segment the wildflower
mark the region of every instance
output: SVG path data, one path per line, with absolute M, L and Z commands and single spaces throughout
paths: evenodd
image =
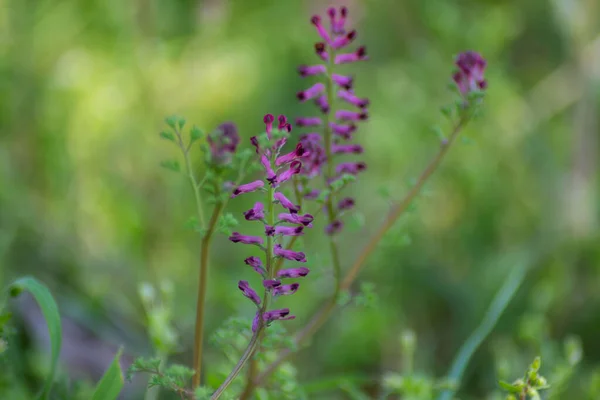
M 262 203 L 258 202 L 257 202 L 252 209 L 249 210 L 244 212 L 243 214 L 246 220 L 250 221 L 257 220 L 263 220 L 264 218 L 264 207 Z
M 364 108 L 368 106 L 369 104 L 369 100 L 365 98 L 360 98 L 356 96 L 351 92 L 348 90 L 339 90 L 337 93 L 339 98 L 351 104 L 360 108 Z
M 343 226 L 343 222 L 339 220 L 336 220 L 326 226 L 325 231 L 327 235 L 333 235 L 338 233 L 342 230 Z
M 243 295 L 253 301 L 256 305 L 260 304 L 261 300 L 257 293 L 251 288 L 250 287 L 248 282 L 246 281 L 241 280 L 238 284 L 238 288 L 242 291 Z
M 286 222 L 294 224 L 300 224 L 304 226 L 310 227 L 312 226 L 312 222 L 314 218 L 312 215 L 308 214 L 301 215 L 289 213 L 281 213 L 278 215 L 278 219 L 283 222 Z
M 293 283 L 291 284 L 286 285 L 282 285 L 275 287 L 272 291 L 274 296 L 286 295 L 290 295 L 295 293 L 299 287 L 299 283 Z
M 276 244 L 274 248 L 274 255 L 280 257 L 290 260 L 301 262 L 306 262 L 305 254 L 302 252 L 298 252 L 290 250 L 284 250 L 280 244 Z
M 354 199 L 350 198 L 351 197 L 347 197 L 339 201 L 337 206 L 339 211 L 346 211 L 351 209 L 354 207 L 355 203 Z
M 267 312 L 266 311 L 263 315 L 263 320 L 268 323 L 273 321 L 276 320 L 288 320 L 293 319 L 296 317 L 294 316 L 289 316 L 290 310 L 287 308 L 284 309 L 274 310 Z
M 346 162 L 339 164 L 336 168 L 336 173 L 340 175 L 344 174 L 348 174 L 355 175 L 359 172 L 363 172 L 366 168 L 366 164 L 363 162 Z
M 468 51 L 458 55 L 454 64 L 460 69 L 453 75 L 453 79 L 458 88 L 460 93 L 464 96 L 469 93 L 487 88 L 487 82 L 484 78 L 484 73 L 487 62 L 480 54 L 473 51 Z
M 304 101 L 312 99 L 322 94 L 325 90 L 325 85 L 322 83 L 317 83 L 305 90 L 297 93 L 297 97 L 300 101 Z
M 259 189 L 264 187 L 264 182 L 260 180 L 258 180 L 247 184 L 241 185 L 234 189 L 232 194 L 231 196 L 232 198 L 236 197 L 241 194 L 246 193 L 253 192 Z
M 265 240 L 261 237 L 255 236 L 251 236 L 243 235 L 238 232 L 233 232 L 231 236 L 230 235 L 229 240 L 235 243 L 251 244 L 255 244 L 262 245 L 264 241 Z
M 276 192 L 274 196 L 275 200 L 278 200 L 281 205 L 285 208 L 289 210 L 290 213 L 296 213 L 300 210 L 299 206 L 292 203 L 283 193 L 279 192 Z
M 364 111 L 360 112 L 351 111 L 347 110 L 338 110 L 336 113 L 336 118 L 343 121 L 355 121 L 364 120 L 368 118 L 368 114 Z
M 267 273 L 263 266 L 261 259 L 257 257 L 253 256 L 252 256 L 247 258 L 243 261 L 248 265 L 251 266 L 256 272 L 263 276 Z
M 325 65 L 318 65 L 310 66 L 302 65 L 298 67 L 298 69 L 299 74 L 303 77 L 308 76 L 312 76 L 326 73 L 326 69 Z
M 218 165 L 226 165 L 231 161 L 231 157 L 235 152 L 239 143 L 240 139 L 238 134 L 236 124 L 229 122 L 227 122 L 222 124 L 211 134 L 207 136 L 207 141 L 209 145 L 210 149 L 211 163 Z
M 305 267 L 298 267 L 300 268 L 295 268 L 285 269 L 278 271 L 277 276 L 280 278 L 293 278 L 304 277 L 309 273 L 309 269 Z

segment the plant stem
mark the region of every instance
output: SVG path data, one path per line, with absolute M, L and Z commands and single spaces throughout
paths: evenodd
M 383 223 L 358 256 L 348 272 L 346 274 L 340 286 L 340 290 L 345 290 L 349 288 L 367 259 L 374 251 L 385 234 L 393 225 L 398 218 L 404 214 L 410 204 L 417 196 L 426 182 L 437 168 L 461 131 L 468 120 L 468 115 L 463 115 L 453 129 L 449 137 L 440 144 L 440 149 L 421 174 L 416 183 L 402 199 L 397 204 L 393 206 Z M 335 299 L 328 299 L 324 305 L 319 309 L 303 329 L 297 333 L 294 339 L 296 346 L 300 344 L 307 338 L 313 335 L 325 322 L 335 308 L 336 304 Z M 286 349 L 280 355 L 255 381 L 256 386 L 274 372 L 279 365 L 283 362 L 292 354 L 292 350 Z
M 218 221 L 224 206 L 224 202 L 219 202 L 214 208 L 206 231 L 202 239 L 201 243 L 200 266 L 198 288 L 198 292 L 196 308 L 196 316 L 194 342 L 193 368 L 195 371 L 193 378 L 193 388 L 199 386 L 201 380 L 204 333 L 205 303 L 207 293 L 208 267 L 210 244 Z

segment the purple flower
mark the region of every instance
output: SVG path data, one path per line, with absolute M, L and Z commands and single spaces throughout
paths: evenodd
M 336 118 L 340 120 L 347 121 L 355 121 L 364 120 L 368 118 L 368 113 L 363 111 L 361 112 L 357 112 L 346 110 L 338 110 L 335 114 Z
M 260 180 L 258 180 L 247 184 L 241 185 L 234 189 L 232 194 L 231 196 L 232 198 L 236 197 L 241 194 L 246 193 L 253 192 L 263 187 L 264 187 L 264 182 Z
M 257 311 L 254 318 L 253 317 L 252 326 L 252 330 L 253 334 L 258 328 L 260 320 L 260 311 L 261 310 Z
M 351 197 L 346 197 L 338 202 L 338 206 L 337 206 L 339 211 L 346 211 L 351 209 L 354 207 L 355 203 L 354 199 L 350 198 Z
M 299 142 L 296 146 L 295 150 L 287 154 L 281 156 L 276 159 L 275 164 L 277 166 L 284 164 L 289 163 L 293 161 L 306 156 L 309 154 L 308 150 L 304 148 L 302 142 Z
M 266 271 L 263 266 L 262 262 L 259 257 L 252 256 L 250 257 L 249 257 L 244 260 L 245 264 L 249 265 L 250 266 L 258 273 L 263 276 L 266 275 Z
M 263 119 L 264 122 L 266 126 L 266 133 L 268 138 L 271 139 L 272 135 L 272 127 L 274 120 L 274 116 L 271 114 L 266 114 Z
M 369 104 L 369 100 L 365 98 L 363 99 L 356 96 L 351 92 L 347 90 L 341 90 L 337 92 L 338 96 L 338 97 L 351 104 L 355 106 L 360 108 L 364 108 L 368 106 Z
M 342 230 L 343 226 L 343 222 L 339 220 L 336 220 L 326 226 L 325 231 L 327 235 L 333 235 L 338 233 Z
M 323 95 L 321 95 L 315 99 L 315 105 L 317 105 L 321 111 L 325 114 L 329 113 L 330 109 L 330 107 L 327 100 L 327 96 Z
M 277 243 L 274 247 L 274 255 L 280 257 L 290 260 L 295 261 L 302 262 L 306 262 L 305 254 L 302 252 L 298 252 L 290 250 L 283 249 L 281 245 Z
M 262 203 L 258 202 L 256 202 L 253 208 L 244 212 L 243 214 L 246 220 L 250 221 L 255 220 L 263 220 L 265 216 L 264 215 L 264 207 Z
M 366 49 L 364 46 L 360 46 L 355 52 L 351 53 L 345 53 L 336 55 L 335 60 L 335 64 L 351 63 L 356 61 L 367 60 L 368 58 L 366 54 Z
M 310 271 L 308 268 L 304 267 L 298 267 L 300 268 L 295 268 L 285 269 L 278 271 L 277 276 L 277 277 L 282 278 L 294 278 L 305 277 Z
M 313 215 L 307 214 L 301 215 L 297 214 L 285 213 L 280 213 L 278 216 L 278 220 L 294 224 L 300 224 L 304 226 L 311 227 L 314 219 Z
M 346 162 L 339 164 L 336 168 L 336 173 L 340 175 L 343 174 L 350 174 L 355 175 L 365 170 L 367 165 L 363 162 Z
M 329 35 L 327 31 L 321 23 L 321 19 L 318 15 L 314 15 L 311 19 L 311 23 L 315 26 L 319 35 L 328 43 L 331 41 Z
M 254 136 L 250 138 L 251 145 L 252 144 L 255 148 L 256 154 L 259 154 L 260 152 L 260 147 L 258 139 L 256 136 Z
M 296 214 L 300 210 L 299 206 L 292 203 L 284 194 L 280 192 L 276 192 L 274 195 L 275 200 L 279 201 L 279 202 L 284 208 L 288 209 L 290 213 L 292 213 Z
M 262 237 L 256 236 L 251 236 L 243 235 L 238 232 L 233 232 L 231 236 L 230 235 L 229 240 L 235 243 L 250 244 L 256 244 L 261 245 L 264 243 L 264 239 Z
M 297 97 L 301 102 L 312 99 L 320 95 L 325 91 L 325 87 L 323 83 L 317 83 L 305 90 L 297 93 Z
M 460 69 L 453 75 L 453 79 L 462 95 L 467 95 L 468 93 L 487 88 L 487 82 L 484 78 L 484 71 L 487 64 L 486 60 L 478 53 L 472 51 L 468 51 L 458 55 L 455 63 Z
M 265 153 L 260 158 L 261 163 L 265 169 L 266 174 L 266 178 L 271 184 L 275 181 L 276 177 L 276 173 L 275 172 L 272 168 L 271 166 L 271 162 Z
M 326 73 L 327 70 L 325 65 L 320 64 L 318 65 L 311 66 L 303 65 L 299 66 L 298 69 L 299 74 L 303 77 L 317 75 Z
M 272 292 L 274 296 L 286 295 L 290 295 L 295 293 L 299 287 L 299 283 L 293 283 L 291 284 L 283 285 L 273 288 Z
M 329 55 L 326 50 L 326 46 L 325 43 L 316 43 L 315 46 L 315 51 L 317 55 L 318 56 L 324 61 L 328 61 L 329 59 Z
M 332 45 L 331 43 L 332 48 L 337 49 L 335 50 L 342 48 L 346 46 L 352 42 L 356 36 L 356 31 L 354 30 L 343 36 L 340 36 L 334 39 Z
M 290 124 L 287 121 L 287 119 L 285 115 L 279 115 L 278 118 L 278 129 L 287 131 L 288 133 L 291 132 L 292 128 Z
M 351 139 L 352 135 L 353 132 L 357 129 L 356 125 L 352 124 L 346 125 L 340 125 L 332 122 L 330 125 L 332 132 L 336 135 L 341 137 L 345 139 Z
M 341 7 L 340 10 L 340 17 L 336 22 L 332 21 L 332 31 L 337 34 L 343 34 L 345 31 L 345 27 L 344 27 L 347 16 L 348 11 L 346 7 Z
M 313 189 L 304 196 L 305 199 L 314 200 L 318 198 L 321 192 L 319 191 L 321 190 Z
M 278 235 L 289 236 L 299 236 L 304 235 L 303 228 L 305 227 L 301 226 L 290 227 L 288 226 L 276 226 L 274 227 L 266 225 L 265 228 L 265 232 L 267 236 L 274 236 Z
M 295 318 L 295 316 L 289 316 L 290 310 L 287 308 L 283 309 L 281 309 L 269 311 L 264 313 L 263 316 L 263 320 L 268 323 L 273 321 L 276 320 L 290 320 Z
M 335 154 L 362 154 L 364 150 L 362 146 L 358 144 L 345 144 L 343 145 L 336 144 L 332 145 L 332 152 Z
M 335 74 L 335 73 L 331 75 L 331 78 L 335 84 L 345 89 L 349 90 L 352 86 L 353 82 L 353 78 L 349 76 L 345 76 L 337 74 Z
M 266 287 L 264 288 L 269 290 L 277 287 L 281 285 L 281 282 L 277 280 L 266 279 L 264 280 L 263 281 L 263 286 Z
M 240 140 L 240 138 L 238 134 L 236 125 L 230 122 L 227 122 L 222 124 L 211 134 L 206 138 L 210 148 L 211 162 L 217 165 L 223 165 L 227 164 L 231 161 L 231 157 L 235 152 Z
M 295 122 L 298 127 L 318 126 L 322 125 L 322 121 L 321 118 L 317 117 L 300 117 L 302 118 L 297 118 Z
M 238 284 L 238 288 L 242 291 L 243 295 L 250 299 L 252 301 L 257 305 L 259 305 L 261 301 L 261 300 L 257 293 L 251 288 L 250 287 L 248 282 L 246 281 L 240 280 Z
M 299 161 L 292 161 L 289 165 L 289 169 L 285 171 L 278 175 L 276 179 L 276 184 L 278 185 L 283 183 L 290 179 L 292 176 L 300 173 L 302 167 L 302 163 Z

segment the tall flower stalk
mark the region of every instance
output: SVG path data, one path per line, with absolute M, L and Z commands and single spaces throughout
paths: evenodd
M 273 126 L 275 119 L 270 113 L 264 117 L 266 132 L 260 137 L 251 137 L 251 143 L 255 148 L 257 157 L 264 169 L 264 175 L 262 179 L 235 187 L 231 198 L 254 192 L 264 192 L 264 202 L 256 202 L 253 207 L 243 213 L 246 220 L 262 223 L 265 233 L 260 236 L 245 235 L 235 231 L 228 239 L 235 243 L 257 246 L 263 253 L 263 257 L 249 256 L 243 262 L 261 277 L 263 290 L 262 296 L 245 280 L 239 280 L 238 289 L 256 306 L 257 310 L 251 324 L 253 335 L 247 348 L 239 361 L 219 389 L 211 397 L 216 400 L 235 378 L 247 362 L 252 359 L 261 346 L 264 331 L 272 322 L 296 318 L 290 312 L 289 308 L 272 308 L 273 303 L 277 302 L 280 297 L 294 294 L 300 286 L 298 282 L 287 283 L 288 280 L 305 277 L 309 273 L 309 269 L 303 266 L 284 269 L 277 269 L 277 259 L 291 261 L 295 263 L 306 263 L 306 255 L 302 252 L 283 248 L 281 241 L 285 236 L 296 237 L 304 234 L 304 229 L 312 226 L 313 216 L 309 214 L 302 214 L 299 206 L 291 201 L 280 191 L 283 184 L 299 174 L 302 168 L 302 160 L 310 154 L 300 142 L 290 153 L 280 154 L 287 140 L 287 135 L 291 130 L 291 126 L 284 115 L 278 116 L 278 125 L 275 130 Z

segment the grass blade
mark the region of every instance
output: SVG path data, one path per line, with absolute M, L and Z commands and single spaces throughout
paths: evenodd
M 122 350 L 120 349 L 117 353 L 110 366 L 106 371 L 98 384 L 92 397 L 92 400 L 116 400 L 124 385 L 124 379 L 120 364 L 120 358 Z

